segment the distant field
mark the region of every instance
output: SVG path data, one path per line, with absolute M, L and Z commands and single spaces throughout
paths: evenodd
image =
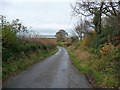
M 41 35 L 41 38 L 56 38 L 55 35 Z
M 52 44 L 56 45 L 56 39 L 54 38 L 24 38 L 24 39 L 26 42 L 37 43 L 49 44 L 54 45 Z

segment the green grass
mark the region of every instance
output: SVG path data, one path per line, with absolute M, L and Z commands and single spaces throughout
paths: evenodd
M 114 71 L 114 67 L 107 56 L 102 58 L 96 57 L 90 57 L 86 60 L 81 60 L 75 55 L 76 54 L 70 51 L 72 50 L 68 50 L 70 57 L 73 63 L 76 67 L 77 69 L 78 67 L 79 71 L 87 75 L 89 75 L 93 78 L 94 78 L 95 83 L 96 85 L 94 86 L 99 87 L 111 87 L 109 88 L 115 87 L 119 87 L 119 82 L 115 76 Z
M 51 56 L 52 55 L 58 51 L 58 49 L 56 48 L 49 51 L 50 52 L 42 51 L 41 51 L 30 53 L 28 55 L 21 58 L 19 57 L 18 59 L 17 57 L 15 61 L 14 58 L 12 58 L 7 62 L 3 63 L 2 68 L 2 78 L 3 82 L 9 78 L 16 75 L 17 74 L 22 71 L 25 70 L 34 64 L 40 61 L 41 61 L 47 57 Z

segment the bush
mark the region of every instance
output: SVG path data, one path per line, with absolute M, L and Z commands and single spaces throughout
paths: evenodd
M 115 76 L 119 82 L 119 86 L 120 84 L 120 48 L 116 48 L 113 50 L 112 51 L 109 55 L 111 62 L 113 62 L 114 68 L 114 69 Z
M 19 44 L 19 38 L 17 36 L 15 30 L 14 32 L 10 26 L 5 26 L 2 30 L 2 46 L 6 48 L 14 47 L 15 45 Z
M 12 55 L 11 51 L 3 47 L 2 50 L 2 59 L 3 61 L 7 61 L 11 56 L 12 58 L 13 53 Z
M 56 46 L 55 42 L 52 42 L 51 44 L 50 40 L 37 38 L 22 38 L 17 35 L 17 31 L 16 33 L 12 28 L 13 27 L 8 26 L 4 26 L 4 28 L 2 28 L 2 35 L 3 33 L 2 38 L 3 36 L 2 41 L 2 46 L 3 50 L 2 48 L 3 54 L 2 52 L 3 60 L 3 61 L 7 61 L 10 57 L 15 56 L 19 56 L 23 53 L 27 53 L 26 54 L 29 52 L 32 52 L 40 50 L 42 51 L 46 51 L 46 52 L 50 50 L 55 48 Z
M 89 45 L 89 47 L 97 49 L 98 48 L 102 47 L 104 43 L 108 42 L 108 39 L 107 32 L 104 32 L 100 34 L 101 35 L 95 36 L 97 37 L 93 39 Z

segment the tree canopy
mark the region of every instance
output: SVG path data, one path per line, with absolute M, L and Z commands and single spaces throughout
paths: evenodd
M 68 36 L 68 33 L 64 30 L 62 29 L 58 31 L 55 36 L 56 36 L 57 41 L 60 42 L 64 42 L 66 40 L 66 36 Z

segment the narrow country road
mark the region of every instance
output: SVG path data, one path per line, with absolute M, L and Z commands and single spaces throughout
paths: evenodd
M 38 63 L 34 65 L 30 68 L 28 70 L 24 71 L 17 76 L 8 80 L 4 86 L 6 88 L 90 88 L 90 86 L 85 78 L 86 77 L 82 74 L 72 65 L 68 55 L 67 50 L 62 47 L 59 47 L 59 51 L 55 54 L 46 59 L 41 62 Z

